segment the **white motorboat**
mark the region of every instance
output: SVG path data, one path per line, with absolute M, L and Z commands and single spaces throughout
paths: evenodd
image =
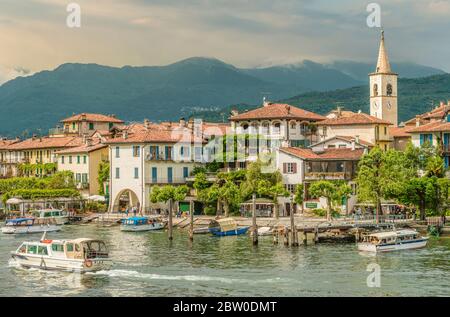
M 257 230 L 258 237 L 259 236 L 267 236 L 272 235 L 272 229 L 269 227 L 259 227 Z M 250 236 L 253 236 L 253 231 L 251 231 L 250 234 Z
M 401 230 L 387 231 L 375 233 L 370 234 L 363 237 L 363 241 L 357 244 L 360 251 L 379 252 L 383 252 L 400 250 L 413 249 L 421 248 L 426 246 L 429 237 L 423 237 L 415 230 L 411 230 Z
M 32 217 L 41 220 L 47 220 L 51 219 L 55 221 L 56 224 L 60 225 L 65 224 L 69 222 L 69 217 L 67 212 L 62 210 L 54 209 L 44 209 L 42 210 L 37 210 L 31 211 L 31 213 Z
M 18 218 L 14 219 L 9 219 L 5 221 L 5 226 L 0 229 L 3 234 L 20 234 L 33 233 L 52 232 L 61 230 L 61 225 L 57 225 L 48 221 L 37 221 L 33 218 Z
M 23 242 L 17 250 L 10 253 L 16 264 L 25 268 L 35 268 L 47 270 L 57 270 L 83 273 L 110 269 L 112 263 L 106 245 L 103 241 L 84 238 L 72 240 L 47 240 L 44 235 L 40 241 L 32 242 Z
M 164 223 L 155 218 L 143 217 L 129 217 L 131 218 L 124 219 L 122 222 L 121 227 L 121 231 L 132 232 L 139 232 L 146 231 L 159 230 L 164 228 Z

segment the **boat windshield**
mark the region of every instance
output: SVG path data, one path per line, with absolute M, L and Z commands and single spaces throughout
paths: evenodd
M 108 256 L 108 250 L 105 243 L 102 241 L 96 240 L 92 240 L 94 241 L 88 241 L 83 243 L 83 248 L 85 252 L 85 257 L 86 259 L 99 258 L 107 258 Z

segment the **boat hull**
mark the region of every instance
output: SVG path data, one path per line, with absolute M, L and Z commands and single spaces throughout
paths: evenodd
M 244 227 L 242 228 L 238 228 L 235 230 L 224 231 L 220 231 L 220 229 L 215 228 L 211 228 L 210 231 L 213 235 L 218 236 L 230 236 L 246 234 L 249 228 L 250 227 Z
M 112 266 L 112 261 L 107 258 L 97 258 L 86 261 L 83 259 L 74 259 L 56 258 L 47 256 L 24 254 L 13 252 L 12 257 L 17 265 L 24 268 L 35 268 L 45 270 L 53 270 L 71 272 L 77 272 L 82 273 L 99 271 L 103 270 L 107 270 Z
M 140 232 L 147 231 L 160 230 L 164 228 L 164 224 L 160 223 L 156 223 L 154 224 L 148 224 L 135 226 L 133 225 L 121 225 L 120 230 L 126 232 Z
M 358 243 L 358 251 L 375 252 L 386 252 L 402 250 L 423 248 L 427 245 L 428 238 L 418 239 L 413 241 L 409 241 L 400 243 L 390 244 L 383 244 L 377 245 L 369 243 Z
M 32 226 L 5 226 L 1 228 L 1 232 L 4 234 L 19 234 L 38 233 L 49 232 L 53 232 L 61 230 L 61 226 L 57 225 L 36 225 Z

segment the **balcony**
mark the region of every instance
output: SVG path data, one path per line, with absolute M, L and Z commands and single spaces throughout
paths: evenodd
M 155 179 L 154 179 L 150 177 L 146 179 L 146 183 L 149 184 L 156 184 L 154 185 L 161 184 L 185 184 L 187 179 L 188 178 L 182 177 L 172 177 L 171 179 L 167 177 L 159 177 Z
M 308 172 L 310 173 L 305 173 L 305 180 L 351 180 L 353 175 L 349 172 Z
M 56 127 L 56 128 L 49 129 L 49 135 L 56 135 L 67 134 L 69 133 L 69 129 L 67 128 Z
M 88 189 L 89 189 L 89 183 L 84 182 L 80 182 L 82 183 L 79 183 L 76 185 L 77 189 L 81 190 Z
M 172 155 L 168 155 L 167 158 L 164 152 L 158 154 L 156 153 L 147 153 L 145 156 L 145 160 L 148 161 L 172 161 L 174 160 Z

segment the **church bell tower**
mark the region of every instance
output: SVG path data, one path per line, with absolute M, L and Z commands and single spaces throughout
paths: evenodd
M 384 31 L 381 32 L 381 40 L 376 69 L 374 73 L 369 74 L 370 82 L 370 114 L 378 118 L 391 122 L 394 126 L 398 126 L 398 118 L 397 85 L 398 74 L 392 72 L 385 45 Z

